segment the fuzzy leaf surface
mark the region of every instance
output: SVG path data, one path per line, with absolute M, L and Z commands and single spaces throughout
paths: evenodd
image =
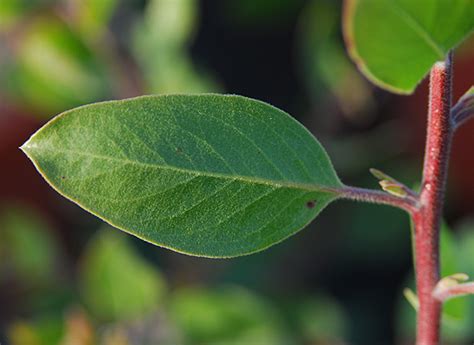
M 208 95 L 171 95 L 167 96 L 146 96 L 127 100 L 99 103 L 74 109 L 57 116 L 29 139 L 22 148 L 48 182 L 60 193 L 114 226 L 155 244 L 188 254 L 212 257 L 226 257 L 242 255 L 261 250 L 281 241 L 307 225 L 326 205 L 338 196 L 338 189 L 342 186 L 325 151 L 316 139 L 301 125 L 284 112 L 265 103 L 238 96 Z

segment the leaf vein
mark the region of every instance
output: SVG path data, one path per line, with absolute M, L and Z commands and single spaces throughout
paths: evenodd
M 154 169 L 159 169 L 172 171 L 214 178 L 238 180 L 252 184 L 269 185 L 279 187 L 285 187 L 310 191 L 316 191 L 329 193 L 337 195 L 339 188 L 329 187 L 319 185 L 296 182 L 286 180 L 274 180 L 265 178 L 237 175 L 228 175 L 216 172 L 207 171 L 204 173 L 201 171 L 196 171 L 173 166 L 168 166 L 138 161 L 133 161 L 129 159 L 122 159 L 114 157 L 106 156 L 89 152 L 63 149 L 61 150 L 42 147 L 43 148 L 35 147 L 36 150 L 47 150 L 59 153 L 81 155 L 113 162 L 117 162 L 146 167 Z
M 386 0 L 386 2 L 393 6 L 391 7 L 398 12 L 401 18 L 406 22 L 408 26 L 412 28 L 427 45 L 437 54 L 439 58 L 444 59 L 445 54 L 441 46 L 430 36 L 428 32 L 406 9 L 399 5 L 396 1 L 392 1 Z

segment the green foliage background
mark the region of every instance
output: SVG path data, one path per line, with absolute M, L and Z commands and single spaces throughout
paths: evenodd
M 146 0 L 34 0 L 4 0 L 0 1 L 0 261 L 0 342 L 15 345 L 126 344 L 130 345 L 267 344 L 401 344 L 411 339 L 414 312 L 402 297 L 402 289 L 411 283 L 411 264 L 408 220 L 402 212 L 379 206 L 338 202 L 325 210 L 314 224 L 285 242 L 257 255 L 220 261 L 182 256 L 156 247 L 106 227 L 101 222 L 51 192 L 18 149 L 28 136 L 57 113 L 87 103 L 149 94 L 209 92 L 240 94 L 268 102 L 292 114 L 312 132 L 326 148 L 343 182 L 377 189 L 377 182 L 369 177 L 368 167 L 380 168 L 410 185 L 417 181 L 421 164 L 426 106 L 426 83 L 422 84 L 411 99 L 390 95 L 372 86 L 355 68 L 345 51 L 341 30 L 341 2 L 325 0 Z M 466 126 L 455 143 L 446 214 L 452 240 L 443 241 L 448 273 L 460 270 L 472 274 L 473 191 L 472 127 Z M 472 343 L 473 304 L 467 299 L 448 307 L 448 322 L 444 325 L 446 344 Z M 470 87 L 473 58 L 472 41 L 458 48 L 456 58 L 456 97 Z

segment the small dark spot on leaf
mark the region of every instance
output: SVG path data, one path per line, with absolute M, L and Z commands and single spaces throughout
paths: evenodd
M 181 148 L 179 147 L 177 147 L 176 150 L 177 153 L 180 154 L 183 152 Z
M 315 207 L 316 203 L 316 201 L 312 200 L 308 201 L 307 200 L 306 206 L 307 208 L 311 208 L 310 209 Z
M 63 180 L 67 178 L 65 176 L 61 176 L 61 180 L 62 178 Z

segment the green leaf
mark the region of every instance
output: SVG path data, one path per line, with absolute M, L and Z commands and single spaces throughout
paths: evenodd
M 43 345 L 60 344 L 64 332 L 63 328 L 64 324 L 63 318 L 49 315 L 42 315 L 44 314 L 35 316 L 34 321 L 15 321 L 7 326 L 7 335 L 9 343 L 7 344 L 16 345 L 22 345 L 26 344 L 33 345 Z
M 341 184 L 324 149 L 307 130 L 287 114 L 265 103 L 238 96 L 208 95 L 171 95 L 167 96 L 146 96 L 133 99 L 100 103 L 78 108 L 64 113 L 51 121 L 34 135 L 22 148 L 49 183 L 60 193 L 111 224 L 150 242 L 188 254 L 212 257 L 228 257 L 242 255 L 265 249 L 295 233 L 309 223 L 328 204 L 338 196 Z
M 444 221 L 441 226 L 440 237 L 440 252 L 441 276 L 445 277 L 457 272 L 466 272 L 468 275 L 474 272 L 462 264 L 466 262 L 471 263 L 472 251 L 473 247 L 468 245 L 469 251 L 464 251 L 464 246 L 469 243 L 468 238 L 454 236 L 452 231 Z M 442 332 L 447 341 L 457 344 L 466 342 L 472 332 L 472 323 L 470 315 L 474 309 L 469 303 L 469 299 L 458 298 L 446 301 L 443 306 L 442 321 Z M 401 300 L 399 307 L 399 327 L 401 332 L 407 335 L 415 333 L 414 327 L 416 324 L 416 314 L 411 306 L 405 300 Z M 411 272 L 409 280 L 406 285 L 414 288 L 415 283 Z M 468 234 L 471 232 L 456 231 L 456 233 Z M 464 252 L 468 255 L 463 256 Z
M 0 3 L 0 32 L 12 29 L 15 25 L 19 24 L 21 20 L 26 18 L 27 15 L 36 10 L 40 7 L 45 7 L 51 4 L 53 0 L 2 0 Z
M 191 39 L 196 29 L 198 18 L 198 2 L 195 0 L 176 0 L 172 1 L 166 0 L 150 0 L 147 5 L 142 25 L 146 28 L 146 33 L 153 37 L 153 41 L 158 45 L 163 46 L 171 45 L 176 47 L 186 45 Z
M 457 228 L 455 233 L 443 222 L 440 233 L 440 249 L 441 277 L 449 276 L 459 272 L 464 272 L 470 275 L 473 271 L 464 266 L 464 262 L 472 262 L 472 260 L 465 261 L 463 246 L 469 242 L 469 241 L 461 235 L 465 234 L 461 229 Z M 466 341 L 472 328 L 472 321 L 470 321 L 469 314 L 472 314 L 472 308 L 464 297 L 446 301 L 443 306 L 443 312 L 442 316 L 443 324 L 442 332 L 454 343 L 461 343 Z M 469 250 L 470 259 L 473 250 Z
M 149 93 L 197 93 L 215 91 L 219 89 L 211 76 L 194 64 L 189 53 L 188 48 L 192 41 L 197 28 L 198 18 L 198 4 L 196 0 L 151 0 L 146 7 L 143 20 L 138 22 L 134 31 L 132 45 L 135 58 L 145 77 Z
M 104 33 L 116 7 L 118 2 L 117 0 L 103 0 L 99 1 L 91 0 L 71 0 L 72 6 L 75 6 L 76 13 L 76 22 L 80 31 L 87 37 L 93 38 L 101 37 Z
M 139 256 L 124 236 L 104 228 L 90 243 L 84 255 L 81 270 L 81 293 L 87 305 L 95 316 L 103 320 L 127 320 L 146 315 L 156 309 L 163 298 L 166 291 L 166 285 L 161 273 Z
M 42 114 L 60 111 L 82 104 L 106 98 L 110 93 L 110 84 L 105 67 L 74 31 L 65 23 L 53 15 L 43 15 L 31 20 L 18 41 L 14 64 L 11 68 L 11 74 L 6 76 L 8 81 L 4 86 L 19 103 L 34 109 L 34 113 Z
M 291 316 L 292 321 L 295 322 L 298 329 L 298 333 L 302 335 L 304 340 L 303 344 L 342 344 L 344 339 L 347 339 L 348 329 L 348 317 L 342 307 L 334 300 L 330 297 L 323 294 L 319 294 L 304 299 L 294 304 Z
M 460 257 L 459 242 L 457 238 L 455 237 L 453 232 L 445 222 L 443 222 L 440 231 L 440 261 L 441 277 L 450 276 L 458 272 L 463 268 L 460 265 Z M 461 299 L 454 299 L 446 301 L 443 307 L 443 317 L 447 324 L 446 326 L 447 332 L 452 332 L 455 330 L 457 324 L 465 320 L 468 312 L 466 303 Z
M 57 263 L 61 258 L 58 248 L 58 244 L 52 234 L 48 226 L 41 217 L 30 209 L 16 206 L 10 206 L 0 214 L 0 268 L 5 265 L 19 279 L 30 284 L 39 285 L 50 283 L 53 279 Z
M 472 279 L 474 276 L 474 262 L 472 259 L 472 254 L 474 251 L 474 220 L 471 216 L 471 218 L 463 222 L 463 224 L 458 228 L 460 237 L 458 242 L 459 248 L 460 271 L 467 273 Z M 471 340 L 474 336 L 474 330 L 472 326 L 474 323 L 474 298 L 471 296 L 458 300 L 464 302 L 467 310 L 467 314 L 464 325 L 465 332 L 469 335 Z M 453 302 L 457 300 L 454 298 Z
M 299 22 L 300 33 L 298 42 L 301 48 L 301 60 L 300 65 L 302 75 L 308 86 L 309 96 L 321 106 L 320 102 L 328 102 L 327 92 L 331 93 L 337 104 L 345 117 L 351 122 L 364 120 L 373 113 L 372 108 L 374 104 L 371 92 L 371 84 L 364 79 L 347 55 L 344 45 L 340 38 L 340 4 L 336 1 L 309 1 L 307 6 L 302 10 Z
M 450 276 L 458 272 L 462 271 L 460 256 L 459 239 L 455 237 L 453 232 L 447 224 L 443 221 L 440 231 L 440 263 L 441 277 Z M 443 308 L 444 329 L 449 333 L 459 332 L 458 328 L 460 324 L 464 322 L 468 313 L 468 307 L 461 298 L 445 301 Z
M 235 287 L 226 287 L 214 290 L 194 289 L 181 289 L 174 293 L 171 299 L 170 310 L 171 317 L 185 336 L 186 344 L 231 345 L 249 344 L 270 345 L 276 345 L 285 344 L 284 340 L 285 336 L 282 331 L 280 315 L 264 300 L 246 290 Z
M 363 73 L 375 84 L 390 91 L 405 94 L 412 93 L 417 85 L 424 77 L 436 61 L 443 60 L 448 51 L 459 43 L 473 29 L 474 7 L 471 0 L 423 0 L 419 1 L 407 0 L 346 0 L 344 19 L 344 32 L 347 47 L 351 56 Z

